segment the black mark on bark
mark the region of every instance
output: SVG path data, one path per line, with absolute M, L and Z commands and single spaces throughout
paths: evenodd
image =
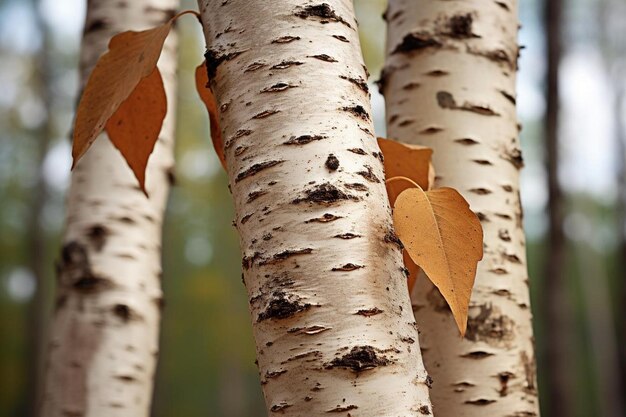
M 459 15 L 455 15 L 450 18 L 448 22 L 449 31 L 449 35 L 454 38 L 462 38 L 479 37 L 472 33 L 472 28 L 473 20 L 472 15 L 468 13 L 468 14 Z
M 271 67 L 271 69 L 279 69 L 279 70 L 288 68 L 292 66 L 298 66 L 303 64 L 303 62 L 296 61 L 290 60 L 285 60 Z
M 490 304 L 485 304 L 480 306 L 478 315 L 469 317 L 468 320 L 465 338 L 472 341 L 483 341 L 489 344 L 494 344 L 498 345 L 509 341 L 514 338 L 514 324 L 512 320 Z
M 273 293 L 269 302 L 265 310 L 259 314 L 257 321 L 259 322 L 270 319 L 283 319 L 291 317 L 297 313 L 308 309 L 312 306 L 307 303 L 302 303 L 299 297 L 294 295 L 287 295 L 283 290 L 278 290 Z
M 341 272 L 348 272 L 364 268 L 364 266 L 355 264 L 353 263 L 348 263 L 340 267 L 334 267 L 330 270 L 336 272 L 338 271 Z
M 331 36 L 345 43 L 349 43 L 349 41 L 345 36 L 339 35 L 333 35 Z
M 61 260 L 57 266 L 60 280 L 62 286 L 70 288 L 80 294 L 93 294 L 113 287 L 114 285 L 110 279 L 99 276 L 93 273 L 86 248 L 80 243 L 73 241 L 64 245 L 61 252 Z
M 319 18 L 321 23 L 325 24 L 331 21 L 338 22 L 343 24 L 350 28 L 353 28 L 347 21 L 340 16 L 326 3 L 321 3 L 323 4 L 306 6 L 301 10 L 296 11 L 294 14 L 299 17 L 303 19 L 314 18 Z
M 388 366 L 391 362 L 388 358 L 380 354 L 376 349 L 371 346 L 363 345 L 365 346 L 356 346 L 352 348 L 350 352 L 340 357 L 334 359 L 330 363 L 326 365 L 326 369 L 335 368 L 342 368 L 349 369 L 357 373 L 367 370 L 373 369 L 380 366 Z
M 268 193 L 268 191 L 258 190 L 256 191 L 254 191 L 248 194 L 248 198 L 246 202 L 249 203 L 264 195 Z
M 272 405 L 272 406 L 270 409 L 271 412 L 281 412 L 286 409 L 292 406 L 292 405 L 285 402 L 280 402 L 282 403 Z
M 380 179 L 379 179 L 374 175 L 372 167 L 366 165 L 363 167 L 367 170 L 365 171 L 361 171 L 357 172 L 357 174 L 365 178 L 367 181 L 375 183 L 380 183 Z
M 240 137 L 248 136 L 253 133 L 252 130 L 246 129 L 238 129 L 231 137 L 226 140 L 224 147 L 226 149 L 230 148 L 232 145 L 236 140 L 242 138 Z
M 439 91 L 436 96 L 438 104 L 441 108 L 455 110 L 460 110 L 472 112 L 488 116 L 499 116 L 499 114 L 492 109 L 486 106 L 468 103 L 467 102 L 462 105 L 458 105 L 455 100 L 452 94 L 448 92 L 444 91 Z
M 297 137 L 295 136 L 290 137 L 286 142 L 283 142 L 284 145 L 302 145 L 307 144 L 311 142 L 326 139 L 329 137 L 322 135 L 302 135 Z
M 328 205 L 344 200 L 358 200 L 358 198 L 347 194 L 335 186 L 329 183 L 325 183 L 304 191 L 306 197 L 298 198 L 292 201 L 293 204 L 297 204 L 303 202 L 307 202 Z
M 400 250 L 404 249 L 404 246 L 399 238 L 395 233 L 393 230 L 389 230 L 384 236 L 384 240 L 386 243 L 390 243 L 396 245 Z
M 218 68 L 222 63 L 233 59 L 245 51 L 237 51 L 229 53 L 225 53 L 212 49 L 208 49 L 204 56 L 205 56 L 207 71 L 209 80 L 214 79 Z
M 109 230 L 105 226 L 98 224 L 92 226 L 87 229 L 85 234 L 89 241 L 96 251 L 101 251 L 106 243 L 106 240 L 109 234 Z
M 266 64 L 261 62 L 255 62 L 247 66 L 243 73 L 248 72 L 252 72 L 257 70 L 266 66 Z
M 466 404 L 474 405 L 479 406 L 485 406 L 493 403 L 497 401 L 492 399 L 486 399 L 482 398 L 480 399 L 470 400 L 466 400 L 465 403 Z
M 346 80 L 350 82 L 366 93 L 369 94 L 369 89 L 366 81 L 360 77 L 350 77 L 341 75 L 340 78 Z
M 329 213 L 325 213 L 324 215 L 318 218 L 308 219 L 310 220 L 305 221 L 305 223 L 326 223 L 334 221 L 339 219 L 343 217 L 337 216 Z
M 479 142 L 473 139 L 469 138 L 460 138 L 462 139 L 458 139 L 454 140 L 455 142 L 463 145 L 470 146 L 478 144 Z
M 349 183 L 345 184 L 345 186 L 346 188 L 358 191 L 366 192 L 370 190 L 369 189 L 366 185 L 359 183 Z
M 110 23 L 103 19 L 95 19 L 89 22 L 88 22 L 86 26 L 85 25 L 84 33 L 89 33 L 105 29 L 109 27 Z
M 363 106 L 359 105 L 354 105 L 356 106 L 347 106 L 342 108 L 341 110 L 348 112 L 359 118 L 363 119 L 364 120 L 369 120 L 370 118 L 367 112 Z
M 302 39 L 298 36 L 284 36 L 273 40 L 271 43 L 276 43 L 281 44 L 288 43 Z
M 348 240 L 356 238 L 361 237 L 361 235 L 356 234 L 348 232 L 349 233 L 338 234 L 333 236 L 334 238 L 345 239 L 343 240 Z
M 437 48 L 442 46 L 441 42 L 434 38 L 431 34 L 424 32 L 416 32 L 405 35 L 400 44 L 397 45 L 391 54 L 402 53 L 409 53 L 413 51 L 417 51 L 433 47 Z
M 488 352 L 482 351 L 473 351 L 462 355 L 460 356 L 464 358 L 474 359 L 478 360 L 479 359 L 483 359 L 487 357 L 493 356 L 493 354 Z
M 380 309 L 376 307 L 372 307 L 374 308 L 366 309 L 361 309 L 356 312 L 355 315 L 361 315 L 367 317 L 373 316 L 376 315 L 383 313 L 383 310 Z
M 334 408 L 326 411 L 326 413 L 341 413 L 353 410 L 358 409 L 358 406 L 354 405 L 339 406 L 339 405 Z M 350 414 L 347 415 L 350 416 Z
M 309 254 L 313 252 L 313 248 L 303 248 L 305 249 L 289 250 L 285 250 L 281 252 L 276 254 L 269 260 L 264 261 L 260 262 L 260 265 L 273 264 L 287 259 L 291 257 L 300 255 Z
M 331 171 L 336 171 L 339 167 L 339 161 L 337 157 L 332 154 L 330 154 L 327 159 L 325 163 L 326 168 Z
M 252 165 L 251 167 L 239 173 L 235 179 L 236 184 L 237 183 L 244 179 L 255 175 L 262 171 L 271 167 L 276 166 L 283 163 L 283 160 L 275 160 L 273 161 L 268 161 Z
M 510 372 L 502 372 L 498 374 L 498 378 L 500 383 L 500 388 L 499 393 L 502 398 L 508 394 L 508 383 L 509 379 L 514 377 L 514 374 Z
M 296 85 L 292 85 L 284 82 L 280 82 L 265 88 L 260 91 L 261 93 L 276 92 L 280 92 L 288 89 L 291 88 L 297 87 Z M 256 115 L 255 118 L 257 118 Z
M 330 56 L 326 54 L 321 54 L 317 55 L 309 56 L 309 57 L 313 58 L 327 62 L 338 62 L 337 60 Z
M 505 154 L 505 159 L 518 169 L 520 169 L 524 167 L 524 163 L 522 153 L 520 149 L 518 148 L 514 148 L 514 149 L 506 151 Z
M 261 112 L 253 116 L 252 119 L 262 119 L 271 116 L 280 112 L 279 110 L 270 109 Z

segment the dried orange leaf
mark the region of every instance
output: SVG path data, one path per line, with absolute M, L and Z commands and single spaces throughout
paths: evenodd
M 101 57 L 91 73 L 78 106 L 74 130 L 73 145 L 73 153 L 74 165 L 87 150 L 119 107 L 131 94 L 142 78 L 146 77 L 154 71 L 164 43 L 172 25 L 172 19 L 165 24 L 155 28 L 139 32 L 130 31 L 121 33 L 113 37 L 109 44 L 109 51 Z
M 157 140 L 163 119 L 161 115 L 163 89 L 160 74 L 153 75 L 166 38 L 175 20 L 182 15 L 191 13 L 199 17 L 196 11 L 185 11 L 178 14 L 162 25 L 155 28 L 139 32 L 131 31 L 123 32 L 113 37 L 109 43 L 109 49 L 98 61 L 87 82 L 77 109 L 74 129 L 72 154 L 74 167 L 105 127 L 116 135 L 115 143 L 133 170 L 143 189 L 144 185 L 145 162 L 152 148 L 145 154 L 147 148 L 146 144 Z M 131 108 L 138 105 L 152 113 L 143 121 L 137 120 L 139 110 Z M 145 142 L 137 146 L 142 150 L 134 152 L 136 137 Z M 132 102 L 116 113 L 129 97 Z M 140 87 L 140 83 L 147 77 L 151 78 Z M 120 127 L 130 122 L 132 127 Z M 115 123 L 109 121 L 115 115 Z M 136 88 L 141 90 L 133 95 Z M 144 103 L 147 99 L 151 103 Z M 114 125 L 120 126 L 117 130 Z
M 439 290 L 449 305 L 461 334 L 465 335 L 469 303 L 478 261 L 483 257 L 483 234 L 480 222 L 475 214 L 471 211 L 467 202 L 456 190 L 449 188 L 442 188 L 424 192 L 421 187 L 405 189 L 396 199 L 393 217 L 396 232 L 414 262 L 421 267 L 429 278 Z
M 429 189 L 432 185 L 429 174 L 432 169 L 431 160 L 433 150 L 431 148 L 414 145 L 405 144 L 395 141 L 383 138 L 378 138 L 378 144 L 384 156 L 384 166 L 387 179 L 399 176 L 406 177 L 418 184 L 424 189 Z
M 166 95 L 159 70 L 155 68 L 151 74 L 141 80 L 131 94 L 120 106 L 106 124 L 106 130 L 112 143 L 119 149 L 138 180 L 141 188 L 147 196 L 145 188 L 145 173 L 149 157 L 153 150 L 162 126 L 167 110 Z
M 224 152 L 223 143 L 219 121 L 216 101 L 209 87 L 209 81 L 208 74 L 205 62 L 204 62 L 196 68 L 195 74 L 196 88 L 201 99 L 204 103 L 208 111 L 210 123 L 211 136 L 214 148 L 224 169 L 226 169 L 226 162 Z

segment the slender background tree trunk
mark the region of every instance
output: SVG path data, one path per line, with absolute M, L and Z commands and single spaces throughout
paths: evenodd
M 46 233 L 41 224 L 43 211 L 47 200 L 48 189 L 43 171 L 43 165 L 53 137 L 52 116 L 51 71 L 50 60 L 51 46 L 49 30 L 41 12 L 41 1 L 37 0 L 31 5 L 35 10 L 36 22 L 42 33 L 42 47 L 37 60 L 36 81 L 36 87 L 45 107 L 46 115 L 45 119 L 38 131 L 39 140 L 37 148 L 36 161 L 37 177 L 32 193 L 28 223 L 29 230 L 27 235 L 29 259 L 29 268 L 32 272 L 35 280 L 35 288 L 33 296 L 28 308 L 27 353 L 27 389 L 26 410 L 27 416 L 32 417 L 36 416 L 38 400 L 41 396 L 42 385 L 44 349 L 42 348 L 45 337 L 45 326 L 47 322 L 47 301 L 51 285 L 46 280 L 50 275 L 51 269 L 48 263 L 48 252 L 46 248 Z
M 409 302 L 398 239 L 393 232 L 390 211 L 385 190 L 382 158 L 373 131 L 366 75 L 351 0 L 341 0 L 307 3 L 299 0 L 247 1 L 199 0 L 208 50 L 206 54 L 209 74 L 218 101 L 230 182 L 243 255 L 244 281 L 248 291 L 262 385 L 270 415 L 310 416 L 315 415 L 410 416 L 431 414 L 427 385 L 431 382 L 421 363 L 417 331 Z
M 519 194 L 519 170 L 522 165 L 515 105 L 515 76 L 517 68 L 517 2 L 513 0 L 486 3 L 481 1 L 451 2 L 428 0 L 391 0 L 386 15 L 388 25 L 387 60 L 381 81 L 381 89 L 386 98 L 388 137 L 405 142 L 433 147 L 437 186 L 452 186 L 462 193 L 481 220 L 484 231 L 484 258 L 479 264 L 469 315 L 468 329 L 464 340 L 460 340 L 448 307 L 436 288 L 425 279 L 419 279 L 415 289 L 414 310 L 421 332 L 425 364 L 434 381 L 431 393 L 435 415 L 439 417 L 538 416 L 538 406 L 524 235 Z
M 544 25 L 546 36 L 546 51 L 547 71 L 545 92 L 546 96 L 545 141 L 548 200 L 548 247 L 544 270 L 543 290 L 541 294 L 542 304 L 546 319 L 546 356 L 545 360 L 547 379 L 547 412 L 549 416 L 559 417 L 573 416 L 575 400 L 575 373 L 571 364 L 576 356 L 572 349 L 575 344 L 573 333 L 573 311 L 571 303 L 571 291 L 568 285 L 565 264 L 567 245 L 563 227 L 564 213 L 564 196 L 558 179 L 559 163 L 559 116 L 560 112 L 559 93 L 559 69 L 562 53 L 562 0 L 550 0 L 544 2 Z
M 67 223 L 58 268 L 58 281 L 56 303 L 51 326 L 46 381 L 42 410 L 43 416 L 120 416 L 137 417 L 148 416 L 158 347 L 158 331 L 162 301 L 160 256 L 162 219 L 173 167 L 173 144 L 176 62 L 176 41 L 173 33 L 166 43 L 159 65 L 169 100 L 168 114 L 148 167 L 146 187 L 151 199 L 144 196 L 126 163 L 104 134 L 99 138 L 73 171 L 68 203 Z M 90 0 L 88 6 L 81 58 L 83 86 L 99 56 L 105 51 L 110 38 L 120 31 L 145 29 L 161 24 L 172 16 L 178 4 L 176 0 L 141 0 L 114 2 L 103 0 Z
M 616 135 L 616 140 L 618 152 L 619 169 L 618 176 L 618 194 L 617 217 L 618 221 L 617 226 L 618 233 L 617 264 L 616 271 L 626 271 L 626 122 L 621 119 L 625 116 L 626 87 L 618 87 L 615 99 L 614 111 Z M 618 346 L 622 346 L 619 353 L 620 373 L 622 387 L 626 387 L 626 283 L 622 278 L 618 288 L 618 296 L 615 298 L 619 307 L 617 310 L 616 320 L 619 328 L 617 329 L 618 337 Z

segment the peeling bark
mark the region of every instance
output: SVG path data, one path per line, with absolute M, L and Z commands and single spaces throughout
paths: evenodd
M 219 114 L 224 137 L 236 137 L 237 145 L 246 148 L 245 157 L 227 145 L 225 151 L 243 255 L 244 281 L 248 292 L 260 373 L 269 415 L 311 416 L 331 414 L 369 416 L 417 416 L 430 409 L 426 373 L 421 363 L 417 331 L 411 314 L 399 247 L 384 240 L 392 222 L 383 181 L 384 175 L 371 119 L 369 97 L 352 4 L 350 0 L 331 0 L 306 4 L 298 0 L 278 0 L 274 2 L 199 0 L 208 48 L 227 56 L 237 51 L 245 51 L 217 66 L 211 86 L 219 103 L 230 103 L 229 110 Z M 252 200 L 248 199 L 251 192 L 264 194 Z
M 484 258 L 479 265 L 470 307 L 466 338 L 460 342 L 450 313 L 441 296 L 427 279 L 418 279 L 414 293 L 414 312 L 421 331 L 425 365 L 435 381 L 431 392 L 435 414 L 440 417 L 475 416 L 538 416 L 538 408 L 525 250 L 525 239 L 521 223 L 522 214 L 519 198 L 519 170 L 522 165 L 515 108 L 515 74 L 517 53 L 517 3 L 513 0 L 498 2 L 446 2 L 430 0 L 390 0 L 388 12 L 387 62 L 380 85 L 387 102 L 387 127 L 389 137 L 409 143 L 432 147 L 437 176 L 435 186 L 452 186 L 463 194 L 479 217 L 484 229 Z
M 140 417 L 149 415 L 154 373 L 158 351 L 158 338 L 162 295 L 160 281 L 161 269 L 160 256 L 161 226 L 173 165 L 176 58 L 176 37 L 173 32 L 166 42 L 159 64 L 169 101 L 169 110 L 148 166 L 146 187 L 151 199 L 146 198 L 137 186 L 135 177 L 119 153 L 104 134 L 93 145 L 73 170 L 68 202 L 66 228 L 63 238 L 63 246 L 57 266 L 57 301 L 50 329 L 44 398 L 40 407 L 41 415 L 47 417 Z M 114 34 L 126 30 L 141 30 L 153 27 L 167 21 L 178 6 L 177 0 L 141 0 L 122 2 L 91 0 L 88 5 L 86 25 L 81 54 L 82 85 Z

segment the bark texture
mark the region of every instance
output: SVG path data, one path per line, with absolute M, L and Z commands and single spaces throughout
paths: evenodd
M 519 170 L 522 164 L 515 107 L 515 78 L 518 49 L 516 38 L 518 26 L 516 0 L 484 2 L 449 2 L 429 0 L 391 0 L 386 15 L 388 23 L 387 61 L 381 81 L 381 89 L 386 96 L 388 137 L 402 141 L 432 147 L 437 186 L 452 186 L 462 193 L 481 220 L 484 230 L 484 258 L 479 264 L 474 291 L 470 304 L 468 327 L 465 339 L 460 340 L 449 310 L 436 288 L 425 279 L 419 279 L 415 289 L 414 310 L 421 332 L 424 361 L 434 380 L 431 392 L 435 414 L 440 417 L 473 416 L 537 416 L 538 408 L 524 237 L 519 192 Z
M 233 194 L 243 257 L 243 279 L 248 291 L 262 385 L 269 415 L 417 416 L 432 414 L 427 390 L 430 380 L 422 365 L 417 332 L 408 297 L 400 249 L 393 230 L 385 189 L 382 163 L 371 120 L 369 95 L 352 4 L 350 0 L 328 0 L 323 3 L 298 0 L 246 1 L 199 0 L 207 44 L 207 66 L 219 107 L 231 190 Z
M 158 334 L 162 301 L 160 252 L 162 219 L 173 167 L 175 74 L 176 70 L 175 35 L 171 34 L 166 43 L 159 65 L 170 101 L 168 114 L 148 166 L 147 187 L 150 199 L 144 196 L 126 162 L 103 133 L 73 170 L 68 202 L 67 222 L 59 261 L 56 303 L 51 326 L 45 391 L 41 412 L 42 416 L 107 416 L 148 416 L 158 347 Z M 97 60 L 106 49 L 109 39 L 116 33 L 126 30 L 141 30 L 156 26 L 170 18 L 178 4 L 176 0 L 141 0 L 114 2 L 103 0 L 90 0 L 88 6 L 81 58 L 82 82 L 83 86 Z

